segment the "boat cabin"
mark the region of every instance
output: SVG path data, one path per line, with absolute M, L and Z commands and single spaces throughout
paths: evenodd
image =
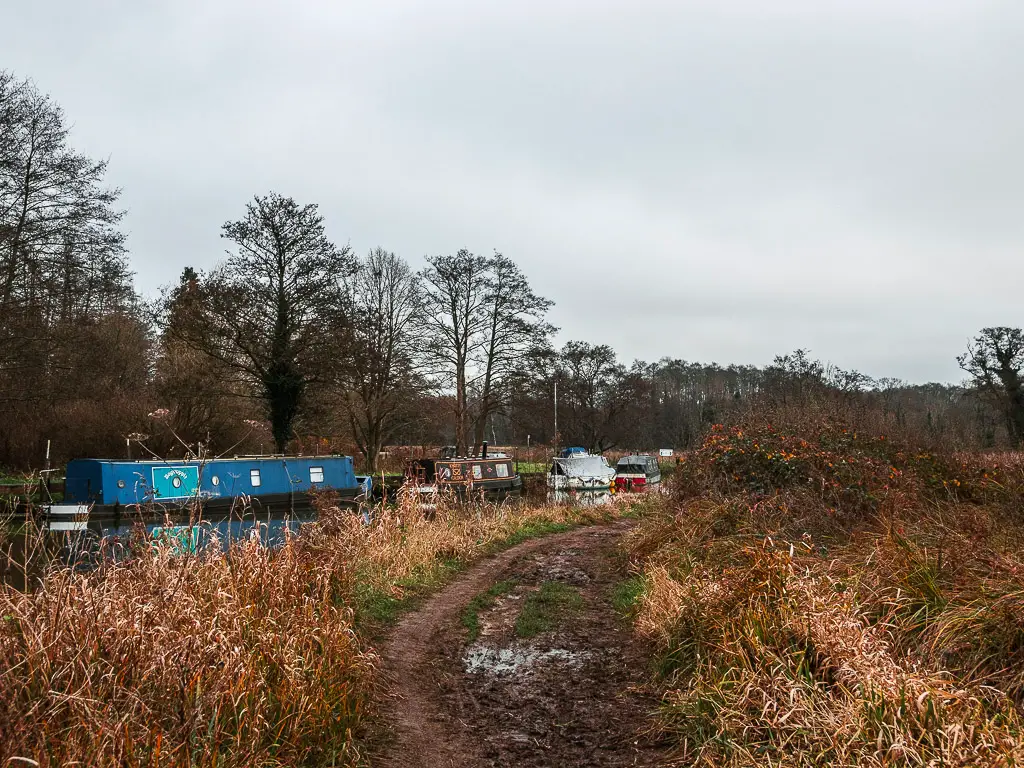
M 557 490 L 600 490 L 610 488 L 614 482 L 615 471 L 603 456 L 584 453 L 574 452 L 567 455 L 563 454 L 553 458 L 548 474 L 548 487 Z
M 661 480 L 660 466 L 656 457 L 644 454 L 623 456 L 617 463 L 615 483 L 618 490 L 626 490 L 641 489 L 647 486 L 659 484 Z
M 290 507 L 309 505 L 308 491 L 332 488 L 342 497 L 353 497 L 368 490 L 366 480 L 355 476 L 352 457 L 345 456 L 299 457 L 269 456 L 210 460 L 128 461 L 84 459 L 70 461 L 67 466 L 64 505 L 91 508 L 96 513 L 120 513 L 143 505 L 163 508 L 187 507 L 199 501 L 205 510 L 232 509 L 238 497 L 246 497 L 261 506 L 286 504 Z
M 424 490 L 464 490 L 473 489 L 491 491 L 511 490 L 521 488 L 521 479 L 515 470 L 512 459 L 500 455 L 500 457 L 473 457 L 423 458 L 412 459 L 407 462 L 405 470 L 406 481 Z

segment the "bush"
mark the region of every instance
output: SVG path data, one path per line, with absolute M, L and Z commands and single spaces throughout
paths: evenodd
M 1018 585 L 1024 566 L 1019 520 L 1021 492 L 1019 461 L 1013 456 L 940 455 L 828 423 L 793 431 L 758 423 L 713 430 L 676 475 L 677 490 L 658 513 L 645 517 L 627 545 L 645 586 L 637 616 L 637 629 L 657 644 L 663 701 L 661 724 L 678 746 L 681 760 L 698 765 L 885 765 L 889 764 L 1008 765 L 1024 760 L 1019 707 L 1024 689 L 1024 599 Z

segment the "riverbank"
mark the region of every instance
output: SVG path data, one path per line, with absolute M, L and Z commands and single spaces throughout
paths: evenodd
M 681 764 L 700 766 L 941 765 L 945 766 L 1018 765 L 1023 762 L 1024 639 L 1024 538 L 1020 525 L 1024 467 L 1020 454 L 942 455 L 827 422 L 788 430 L 761 424 L 714 431 L 675 476 L 676 495 L 641 521 L 626 544 L 641 588 L 636 605 L 636 629 L 656 646 L 661 728 Z
M 385 628 L 403 612 L 478 558 L 526 538 L 627 514 L 634 506 L 628 502 L 597 510 L 557 505 L 512 505 L 482 509 L 456 506 L 439 509 L 431 521 L 409 506 L 384 511 L 368 526 L 349 512 L 325 506 L 319 518 L 273 550 L 251 541 L 189 554 L 139 541 L 135 558 L 102 562 L 90 573 L 50 568 L 30 593 L 0 586 L 0 759 L 25 758 L 44 764 L 238 766 L 297 764 L 356 765 L 361 758 L 361 737 L 379 685 L 379 660 L 375 644 Z

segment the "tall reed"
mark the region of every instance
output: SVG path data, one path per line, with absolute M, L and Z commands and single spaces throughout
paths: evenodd
M 1024 650 L 1024 608 L 1019 581 L 1024 565 L 1019 509 L 1023 490 L 1017 457 L 950 455 L 926 451 L 828 422 L 790 430 L 755 422 L 734 429 L 713 431 L 704 445 L 688 457 L 677 476 L 678 491 L 657 513 L 646 516 L 628 541 L 628 550 L 646 585 L 637 614 L 637 629 L 656 643 L 663 700 L 660 722 L 685 764 L 714 766 L 921 765 L 949 766 L 1014 765 L 1024 761 L 1021 713 Z
M 370 609 L 383 598 L 393 605 L 448 576 L 458 568 L 516 536 L 599 519 L 615 512 L 589 513 L 574 508 L 519 505 L 485 509 L 443 502 L 428 521 L 410 499 L 396 509 L 381 511 L 369 525 L 350 511 L 325 504 L 318 522 L 306 525 L 277 549 L 268 549 L 255 540 L 208 547 L 196 554 L 177 554 L 169 547 L 140 538 L 116 558 L 103 558 L 89 571 L 51 565 L 30 590 L 0 585 L 0 765 L 205 766 L 353 765 L 360 762 L 360 735 L 373 708 L 379 662 L 374 647 L 381 616 Z

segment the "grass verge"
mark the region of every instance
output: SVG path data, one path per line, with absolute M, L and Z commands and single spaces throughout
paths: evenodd
M 661 728 L 676 745 L 680 764 L 710 766 L 1004 766 L 1024 764 L 1024 671 L 1024 594 L 1018 578 L 1024 571 L 1024 539 L 1017 521 L 1024 492 L 1024 472 L 1011 458 L 936 455 L 833 424 L 812 425 L 798 432 L 750 424 L 712 433 L 702 448 L 690 455 L 676 478 L 678 493 L 642 520 L 625 542 L 635 568 L 643 573 L 643 592 L 636 605 L 636 628 L 657 645 L 662 695 Z
M 609 520 L 603 515 L 588 514 L 581 517 L 580 522 L 560 520 L 533 520 L 525 522 L 505 538 L 495 540 L 488 545 L 487 550 L 488 554 L 496 553 L 534 538 L 568 531 L 580 523 L 584 523 L 592 524 L 596 522 Z
M 612 606 L 616 613 L 624 619 L 629 619 L 635 617 L 639 603 L 645 591 L 645 584 L 643 576 L 635 575 L 615 583 L 612 594 Z
M 584 603 L 583 598 L 577 589 L 562 582 L 548 581 L 541 584 L 538 590 L 529 594 L 526 598 L 520 613 L 515 623 L 515 635 L 525 639 L 553 630 L 582 611 Z

